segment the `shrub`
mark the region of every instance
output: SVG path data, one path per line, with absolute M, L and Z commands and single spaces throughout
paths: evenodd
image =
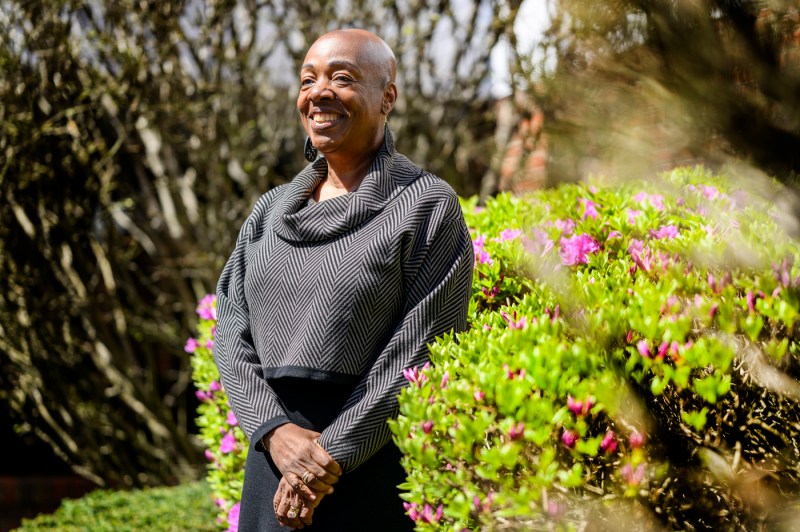
M 25 519 L 18 530 L 24 532 L 39 530 L 58 530 L 64 532 L 90 531 L 97 532 L 184 531 L 210 531 L 218 529 L 214 523 L 215 508 L 209 497 L 209 489 L 206 483 L 198 482 L 170 488 L 157 488 L 129 491 L 95 491 L 80 499 L 64 501 L 55 513 L 37 516 L 33 519 Z
M 601 188 L 571 185 L 521 198 L 501 194 L 482 209 L 472 200 L 464 201 L 465 216 L 473 234 L 476 262 L 468 332 L 444 336 L 431 346 L 431 364 L 403 372 L 411 384 L 400 395 L 400 416 L 390 423 L 409 478 L 403 486 L 406 510 L 420 530 L 446 530 L 576 528 L 589 524 L 620 528 L 659 526 L 681 529 L 763 527 L 798 509 L 800 423 L 797 338 L 798 288 L 797 245 L 781 234 L 764 203 L 700 169 L 672 172 L 656 190 L 634 185 Z M 226 401 L 213 360 L 214 300 L 210 295 L 199 304 L 199 338 L 188 340 L 200 404 L 198 420 L 210 463 L 208 478 L 223 522 L 236 523 L 247 445 Z
M 464 206 L 474 238 L 476 264 L 471 329 L 455 338 L 442 337 L 431 348 L 432 365 L 407 375 L 412 384 L 400 395 L 401 415 L 391 423 L 407 474 L 405 505 L 418 530 L 539 529 L 607 526 L 612 529 L 659 526 L 681 529 L 756 529 L 781 518 L 781 512 L 797 508 L 800 421 L 797 343 L 798 285 L 797 246 L 781 234 L 761 203 L 699 169 L 673 172 L 658 192 L 641 185 L 602 189 L 573 185 L 519 199 L 501 195 L 482 209 L 467 201 Z

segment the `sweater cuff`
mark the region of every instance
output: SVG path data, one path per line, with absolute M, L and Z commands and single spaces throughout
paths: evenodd
M 291 422 L 287 416 L 281 415 L 270 419 L 261 424 L 255 431 L 250 438 L 252 451 L 261 452 L 266 451 L 261 442 L 262 438 L 271 431 L 277 427 Z

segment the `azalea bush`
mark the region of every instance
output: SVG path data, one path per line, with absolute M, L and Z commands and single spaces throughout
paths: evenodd
M 403 371 L 409 385 L 400 396 L 400 417 L 390 422 L 408 476 L 403 495 L 406 512 L 420 530 L 520 530 L 587 527 L 758 528 L 790 519 L 798 509 L 800 424 L 797 331 L 799 273 L 798 246 L 782 234 L 763 201 L 700 169 L 675 171 L 656 185 L 598 186 L 570 185 L 520 198 L 502 194 L 481 208 L 471 199 L 462 204 L 476 251 L 469 331 L 440 338 L 431 348 L 431 364 Z M 209 463 L 209 477 L 222 526 L 236 530 L 247 443 L 228 405 L 211 355 L 215 323 L 215 299 L 211 295 L 200 302 L 198 336 L 188 341 L 200 403 L 198 420 Z
M 216 296 L 207 294 L 199 303 L 197 309 L 199 320 L 197 337 L 188 339 L 184 349 L 192 355 L 193 380 L 196 388 L 196 396 L 199 401 L 197 423 L 200 430 L 200 438 L 206 448 L 205 456 L 209 463 L 207 481 L 213 493 L 212 497 L 219 510 L 216 522 L 230 532 L 236 532 L 238 528 L 239 504 L 244 476 L 244 471 L 248 448 L 247 438 L 241 429 L 231 409 L 221 385 L 218 371 L 214 361 L 212 352 L 216 326 Z
M 476 255 L 470 331 L 439 339 L 431 349 L 431 364 L 405 371 L 410 384 L 400 397 L 401 415 L 391 424 L 407 473 L 405 508 L 420 530 L 525 530 L 589 528 L 754 529 L 792 520 L 798 509 L 800 426 L 797 329 L 798 301 L 798 245 L 784 236 L 769 215 L 768 205 L 697 168 L 674 172 L 656 186 L 565 186 L 524 198 L 499 196 L 482 209 L 469 200 L 464 205 Z

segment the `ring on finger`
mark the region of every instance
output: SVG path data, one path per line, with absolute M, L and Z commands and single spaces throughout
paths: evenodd
M 307 471 L 303 474 L 302 478 L 302 482 L 307 485 L 311 482 L 314 478 L 313 474 L 309 471 Z
M 292 506 L 287 513 L 287 517 L 290 519 L 294 519 L 298 516 L 300 508 Z

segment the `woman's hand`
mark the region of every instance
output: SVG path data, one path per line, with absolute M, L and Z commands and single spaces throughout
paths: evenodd
M 341 468 L 316 441 L 320 433 L 302 428 L 290 423 L 274 428 L 266 437 L 268 450 L 274 462 L 282 474 L 283 478 L 281 482 L 285 479 L 299 496 L 314 502 L 318 496 L 333 493 L 333 484 L 337 483 L 342 472 Z
M 273 502 L 276 517 L 281 526 L 288 526 L 294 529 L 301 529 L 308 525 L 312 525 L 312 520 L 314 509 L 325 495 L 321 495 L 314 501 L 309 501 L 300 497 L 298 493 L 294 490 L 285 477 L 282 477 L 275 495 Z

